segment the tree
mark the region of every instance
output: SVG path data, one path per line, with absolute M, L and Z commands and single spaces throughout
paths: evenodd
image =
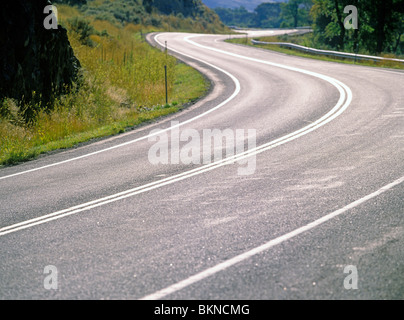
M 281 3 L 281 15 L 284 21 L 283 26 L 286 27 L 291 27 L 295 28 L 302 25 L 306 24 L 310 24 L 309 17 L 309 12 L 312 5 L 312 0 L 290 0 L 286 3 Z
M 402 21 L 404 12 L 403 7 L 403 0 L 370 0 L 371 4 L 368 6 L 369 14 L 369 22 L 375 30 L 374 38 L 375 44 L 375 49 L 372 48 L 374 52 L 379 53 L 385 50 L 389 51 L 393 48 L 389 48 L 394 40 L 395 36 L 399 30 L 402 32 Z
M 401 41 L 402 36 L 404 33 L 404 15 L 400 15 L 402 16 L 398 19 L 398 22 L 396 36 L 396 43 L 395 41 L 393 52 L 397 54 L 399 54 L 399 48 Z M 400 52 L 403 53 L 404 53 L 404 52 Z
M 148 6 L 152 6 L 158 9 L 162 13 L 167 15 L 172 14 L 177 15 L 175 14 L 181 13 L 186 17 L 190 16 L 194 16 L 203 14 L 202 3 L 198 0 L 169 0 L 171 1 L 163 0 L 147 0 L 146 2 Z
M 397 51 L 400 44 L 401 36 L 404 31 L 403 16 L 404 18 L 404 0 L 313 0 L 314 4 L 310 13 L 314 22 L 313 26 L 315 38 L 318 42 L 339 50 L 343 50 L 351 47 L 356 53 L 359 47 L 372 54 L 384 52 L 393 52 Z M 344 21 L 346 17 L 344 13 L 344 8 L 349 5 L 354 5 L 358 11 L 359 29 L 347 30 Z
M 255 10 L 254 9 L 256 26 L 262 28 L 277 28 L 280 26 L 281 20 L 281 4 L 279 3 L 261 3 Z
M 216 8 L 215 11 L 223 22 L 224 23 L 229 26 L 248 27 L 258 27 L 256 24 L 256 17 L 255 13 L 249 12 L 246 8 L 241 6 L 242 7 L 232 9 L 228 8 Z

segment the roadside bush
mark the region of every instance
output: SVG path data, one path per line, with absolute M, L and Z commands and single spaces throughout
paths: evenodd
M 80 42 L 81 43 L 88 46 L 94 46 L 94 43 L 91 41 L 90 36 L 98 34 L 94 28 L 87 19 L 85 19 L 81 17 L 75 17 L 67 20 L 69 32 L 74 33 L 78 38 Z

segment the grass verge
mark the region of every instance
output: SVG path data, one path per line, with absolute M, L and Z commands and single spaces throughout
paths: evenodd
M 232 43 L 241 44 L 278 52 L 290 55 L 319 60 L 326 61 L 343 63 L 347 64 L 368 66 L 373 67 L 377 67 L 399 69 L 404 69 L 404 64 L 392 61 L 381 61 L 377 62 L 369 61 L 356 61 L 352 59 L 338 58 L 329 57 L 325 56 L 306 53 L 296 50 L 279 46 L 280 45 L 264 44 L 253 44 L 250 38 L 232 38 L 225 41 Z M 273 37 L 265 37 L 254 39 L 264 42 L 288 42 L 310 47 L 310 45 L 306 43 L 306 39 L 301 36 L 290 36 L 286 37 L 282 36 L 279 37 L 275 36 Z M 397 58 L 393 56 L 385 54 L 381 57 L 390 58 Z
M 143 123 L 178 111 L 185 105 L 203 96 L 209 88 L 210 84 L 201 73 L 146 43 L 143 37 L 144 33 L 152 31 L 140 25 L 129 24 L 124 27 L 118 27 L 107 21 L 96 20 L 92 21 L 85 21 L 87 36 L 84 40 L 81 35 L 69 28 L 69 15 L 77 16 L 79 12 L 61 8 L 61 13 L 69 31 L 69 39 L 76 55 L 79 59 L 82 66 L 80 85 L 75 86 L 66 94 L 46 106 L 36 105 L 24 105 L 12 99 L 5 99 L 0 106 L 0 166 L 12 165 L 33 159 L 41 154 L 60 149 L 71 148 L 86 141 L 122 133 Z M 27 122 L 22 116 L 24 108 L 39 110 L 31 121 Z M 168 105 L 165 100 L 165 87 L 164 66 L 168 68 Z
M 44 153 L 60 149 L 71 148 L 79 144 L 90 140 L 119 134 L 131 129 L 145 122 L 177 112 L 182 106 L 199 98 L 205 94 L 209 87 L 208 83 L 202 75 L 187 65 L 179 63 L 174 66 L 176 75 L 171 97 L 169 104 L 158 104 L 147 106 L 132 106 L 122 101 L 120 89 L 108 89 L 88 84 L 76 94 L 67 95 L 60 100 L 54 110 L 48 113 L 43 111 L 38 113 L 36 121 L 26 125 L 16 112 L 6 119 L 0 119 L 0 166 L 12 165 L 33 159 Z M 6 99 L 5 103 L 9 110 L 18 109 L 14 101 Z

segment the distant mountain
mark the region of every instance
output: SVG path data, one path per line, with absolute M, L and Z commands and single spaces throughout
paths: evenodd
M 245 7 L 248 11 L 254 11 L 255 8 L 262 3 L 267 2 L 286 2 L 289 0 L 235 0 L 202 0 L 203 3 L 210 8 L 215 8 L 219 7 L 226 8 L 238 8 L 241 6 Z

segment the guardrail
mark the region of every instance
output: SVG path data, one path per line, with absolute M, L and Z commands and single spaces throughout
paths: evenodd
M 267 42 L 252 40 L 252 43 L 256 45 L 258 44 L 271 45 L 278 45 L 284 47 L 301 51 L 307 53 L 315 54 L 320 55 L 325 55 L 335 57 L 352 59 L 357 60 L 364 60 L 377 62 L 384 61 L 389 61 L 396 62 L 404 64 L 404 60 L 392 58 L 386 58 L 374 56 L 364 55 L 334 51 L 322 50 L 307 47 L 290 43 L 276 42 Z

